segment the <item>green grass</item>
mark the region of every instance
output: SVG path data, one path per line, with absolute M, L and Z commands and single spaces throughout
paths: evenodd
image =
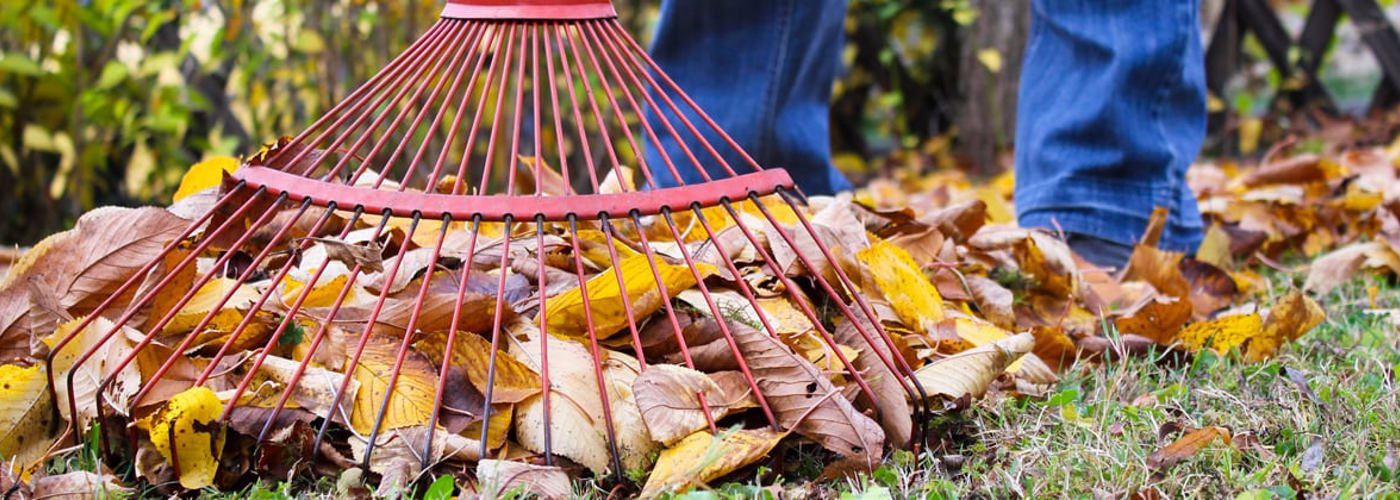
M 1400 288 L 1370 278 L 1358 280 L 1322 298 L 1329 319 L 1269 362 L 1249 365 L 1208 353 L 1177 364 L 1168 356 L 1150 356 L 1100 364 L 1081 364 L 1066 372 L 1054 393 L 1042 400 L 993 396 L 965 414 L 937 426 L 943 434 L 955 436 L 944 448 L 924 453 L 916 463 L 888 466 L 854 487 L 877 485 L 887 487 L 895 497 L 926 498 L 978 496 L 1007 497 L 1087 496 L 1105 494 L 1120 497 L 1153 490 L 1168 497 L 1292 497 L 1296 493 L 1364 497 L 1400 495 L 1395 455 L 1400 452 L 1400 410 L 1394 374 L 1400 366 L 1395 322 L 1367 310 L 1400 307 Z M 1179 432 L 1159 436 L 1160 429 L 1171 424 L 1184 427 L 1223 426 L 1257 441 L 1238 449 L 1220 443 L 1169 470 L 1158 472 L 1148 468 L 1147 457 L 1179 436 Z M 1289 379 L 1289 371 L 1296 371 L 1316 397 L 1315 401 Z M 1273 297 L 1286 290 L 1292 280 L 1275 275 Z M 1379 289 L 1373 309 L 1367 291 L 1370 286 Z

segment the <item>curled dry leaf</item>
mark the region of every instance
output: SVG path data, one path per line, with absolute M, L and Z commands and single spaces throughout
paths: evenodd
M 72 379 L 72 396 L 76 402 L 81 424 L 97 416 L 97 393 L 104 378 L 111 377 L 112 382 L 103 398 L 108 403 L 124 410 L 140 386 L 142 379 L 137 363 L 130 363 L 118 370 L 120 363 L 133 351 L 133 346 L 143 335 L 134 329 L 124 326 L 103 343 L 103 336 L 117 328 L 115 324 L 106 318 L 98 317 L 91 322 L 81 331 L 74 331 L 85 319 L 79 318 L 64 323 L 51 335 L 43 340 L 52 349 L 62 340 L 72 336 L 71 340 L 54 354 L 53 367 L 56 381 L 63 374 Z M 69 397 L 69 383 L 57 383 L 55 387 L 59 409 L 65 419 L 72 419 L 67 401 Z M 84 364 L 75 366 L 78 359 L 89 350 L 93 350 L 93 355 Z
M 572 498 L 572 484 L 567 474 L 560 467 L 528 464 L 519 462 L 487 459 L 480 461 L 475 472 L 481 488 L 481 498 L 501 498 L 513 491 L 523 493 L 546 500 L 554 500 Z
M 655 364 L 640 373 L 633 382 L 633 391 L 642 417 L 652 438 L 668 446 L 684 437 L 707 427 L 711 421 L 717 421 L 727 413 L 724 394 L 720 387 L 704 373 L 676 365 L 666 364 Z M 710 411 L 710 417 L 705 416 L 706 405 Z M 703 395 L 705 404 L 700 400 Z
M 1309 272 L 1303 287 L 1304 291 L 1319 294 L 1327 293 L 1340 284 L 1350 279 L 1361 269 L 1381 269 L 1386 270 L 1393 275 L 1400 274 L 1400 257 L 1388 243 L 1383 241 L 1373 241 L 1353 245 L 1336 250 L 1317 259 L 1309 265 Z
M 765 429 L 740 429 L 721 432 L 718 437 L 707 431 L 697 431 L 662 452 L 640 495 L 643 498 L 654 498 L 665 492 L 682 493 L 695 486 L 699 486 L 759 460 L 767 455 L 784 435 Z
M 1021 333 L 936 361 L 918 369 L 915 374 L 928 397 L 940 397 L 955 400 L 968 394 L 977 399 L 984 395 L 991 382 L 1014 362 L 1033 349 L 1035 342 L 1034 336 L 1029 333 Z
M 35 480 L 33 484 L 33 499 L 61 499 L 65 500 L 111 498 L 115 496 L 131 493 L 131 489 L 120 484 L 117 479 L 109 474 L 99 474 L 87 471 L 76 471 L 68 473 L 43 477 Z
M 864 316 L 857 316 L 860 328 L 855 323 L 848 321 L 839 325 L 834 332 L 835 339 L 842 344 L 854 346 L 859 354 L 852 360 L 852 364 L 865 375 L 865 380 L 873 392 L 870 396 L 879 412 L 881 426 L 892 445 L 903 447 L 912 437 L 913 422 L 902 376 L 898 371 L 901 353 L 896 352 L 891 354 L 889 346 L 882 341 L 878 331 Z M 874 345 L 867 339 L 867 335 L 875 341 Z

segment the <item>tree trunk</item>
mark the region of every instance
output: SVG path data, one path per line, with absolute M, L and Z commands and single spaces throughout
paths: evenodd
M 974 174 L 993 175 L 1009 165 L 998 165 L 998 153 L 1011 147 L 1015 136 L 1015 115 L 1022 57 L 1030 26 L 1030 2 L 995 0 L 972 0 L 979 15 L 967 29 L 961 55 L 960 92 L 964 98 L 959 116 L 958 131 L 959 156 L 973 167 Z

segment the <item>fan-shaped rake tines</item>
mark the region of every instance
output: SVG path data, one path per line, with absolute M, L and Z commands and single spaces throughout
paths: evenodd
M 362 466 L 384 475 L 423 471 L 444 457 L 472 460 L 537 456 L 550 465 L 558 454 L 599 473 L 638 469 L 659 449 L 697 431 L 717 432 L 734 422 L 799 433 L 842 455 L 878 461 L 886 440 L 901 446 L 911 438 L 910 404 L 922 413 L 926 401 L 909 363 L 847 267 L 830 228 L 814 221 L 783 170 L 762 170 L 625 33 L 604 0 L 450 2 L 442 19 L 394 61 L 302 133 L 254 156 L 225 181 L 205 213 L 89 316 L 74 323 L 50 349 L 49 373 L 73 432 L 92 421 L 113 422 L 126 432 L 104 432 L 102 440 L 153 441 L 186 486 L 213 481 L 206 454 L 224 440 L 252 446 L 249 456 L 264 464 L 269 445 L 294 456 L 337 462 L 347 453 Z M 196 434 L 205 448 L 178 444 Z

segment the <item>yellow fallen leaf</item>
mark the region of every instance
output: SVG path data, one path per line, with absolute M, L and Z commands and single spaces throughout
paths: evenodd
M 496 369 L 492 385 L 492 403 L 517 403 L 542 391 L 540 376 L 535 371 L 505 351 L 497 349 Z M 455 337 L 455 345 L 452 350 L 452 365 L 464 370 L 469 380 L 475 388 L 485 394 L 490 363 L 491 344 L 489 340 L 477 334 L 469 332 L 459 332 Z M 416 348 L 435 361 L 443 359 L 447 337 L 446 333 L 427 336 L 415 343 Z
M 1262 331 L 1262 320 L 1258 313 L 1248 313 L 1221 317 L 1208 321 L 1195 323 L 1187 326 L 1176 335 L 1176 342 L 1192 352 L 1209 347 L 1219 353 L 1223 353 L 1240 346 L 1260 335 Z
M 0 454 L 7 463 L 13 461 L 15 472 L 20 472 L 26 480 L 53 441 L 58 422 L 53 417 L 53 401 L 47 387 L 47 378 L 41 365 L 22 367 L 15 365 L 1 365 L 0 370 L 0 441 Z
M 1262 361 L 1274 356 L 1283 343 L 1295 340 L 1325 320 L 1325 314 L 1319 303 L 1295 290 L 1282 298 L 1271 310 L 1259 337 L 1250 342 L 1244 351 L 1245 360 L 1249 362 Z
M 920 333 L 926 334 L 934 328 L 935 324 L 944 318 L 942 298 L 935 286 L 926 278 L 906 251 L 884 240 L 880 240 L 856 253 L 856 259 L 866 266 L 877 286 L 901 320 Z
M 237 159 L 227 156 L 216 156 L 195 164 L 185 173 L 177 190 L 173 197 L 173 201 L 177 201 L 201 191 L 218 186 L 222 183 L 224 172 L 233 173 L 240 167 L 240 163 Z
M 707 431 L 695 432 L 661 453 L 640 496 L 644 498 L 653 498 L 667 491 L 681 493 L 695 486 L 704 484 L 765 457 L 784 435 L 765 429 L 742 429 L 730 432 L 722 432 L 718 438 Z
M 327 282 L 321 282 L 312 288 L 301 306 L 305 308 L 332 307 L 345 286 L 349 275 L 341 275 Z M 295 303 L 305 287 L 305 283 L 294 278 L 289 277 L 284 280 L 284 286 L 282 294 L 282 301 L 289 305 Z M 356 290 L 352 289 L 346 296 L 345 303 L 351 304 L 355 303 Z
M 376 420 L 382 417 L 381 431 L 406 427 L 427 425 L 434 410 L 437 373 L 427 359 L 415 351 L 409 350 L 402 366 L 397 370 L 398 376 L 386 406 L 385 396 L 389 391 L 390 378 L 395 372 L 395 364 L 400 343 L 398 339 L 377 337 L 369 340 L 354 371 L 354 379 L 361 385 L 355 395 L 351 418 L 351 426 L 357 433 L 366 434 L 371 432 Z
M 546 302 L 548 332 L 552 335 L 577 338 L 588 334 L 585 306 L 590 312 L 596 335 L 601 339 L 609 337 L 627 327 L 628 323 L 622 292 L 619 287 L 617 273 L 620 272 L 635 319 L 640 320 L 660 309 L 663 301 L 647 258 L 640 255 L 623 260 L 617 270 L 608 269 L 587 280 L 586 285 L 588 295 L 585 299 L 581 288 L 574 288 L 549 298 Z M 655 256 L 654 262 L 670 297 L 697 284 L 689 267 L 669 264 Z M 702 277 L 714 273 L 713 266 L 696 262 Z
M 219 278 L 207 281 L 161 331 L 166 335 L 189 333 L 212 312 L 214 316 L 200 333 L 203 337 L 211 332 L 229 333 L 233 331 L 246 316 L 245 312 L 260 298 L 261 293 L 256 287 L 228 278 Z M 250 323 L 240 335 L 240 340 L 257 339 L 262 337 L 270 331 L 270 325 L 254 320 Z M 216 312 L 214 308 L 222 298 L 232 292 L 228 299 Z M 185 289 L 164 292 L 183 294 Z M 204 342 L 198 340 L 192 345 L 197 346 Z M 270 317 L 265 311 L 263 315 Z
M 208 387 L 194 387 L 172 397 L 158 412 L 143 421 L 149 429 L 150 439 L 157 450 L 166 461 L 175 465 L 181 486 L 187 489 L 197 489 L 212 485 L 218 469 L 218 462 L 225 440 L 224 429 L 216 423 L 222 412 L 222 405 L 216 394 Z

